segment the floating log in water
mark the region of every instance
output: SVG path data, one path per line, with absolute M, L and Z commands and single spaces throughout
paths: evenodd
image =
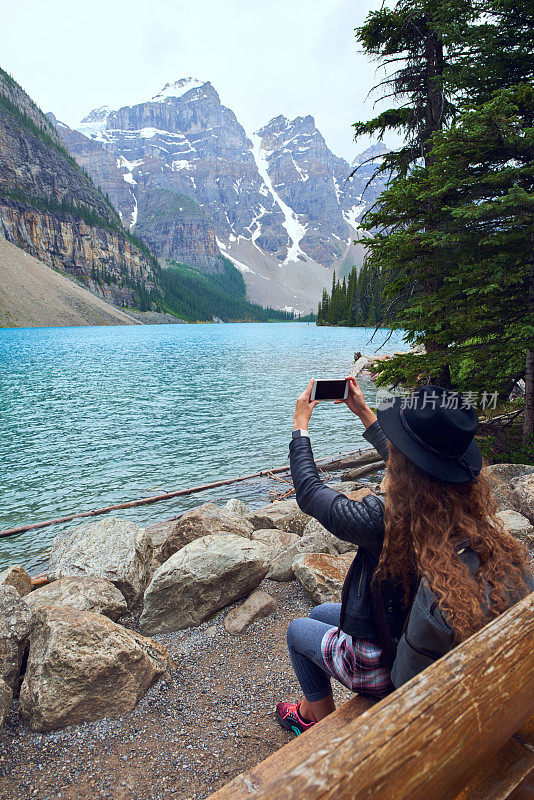
M 257 472 L 235 478 L 222 480 L 186 489 L 179 490 L 159 495 L 126 502 L 94 510 L 80 512 L 49 520 L 27 524 L 0 531 L 0 537 L 6 537 L 29 531 L 64 523 L 69 522 L 75 519 L 91 517 L 119 510 L 147 505 L 179 497 L 198 493 L 206 490 L 249 480 L 260 477 L 270 477 L 271 475 L 289 472 L 289 466 L 285 466 Z M 357 464 L 368 463 L 371 458 L 374 462 L 381 457 L 373 450 L 358 450 L 339 458 L 316 462 L 322 471 L 333 471 Z

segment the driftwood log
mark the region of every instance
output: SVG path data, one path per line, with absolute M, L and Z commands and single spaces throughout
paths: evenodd
M 367 474 L 370 474 L 386 467 L 385 461 L 379 460 L 378 461 L 353 469 L 346 470 L 341 476 L 341 481 L 353 481 Z
M 241 775 L 211 796 L 210 800 L 372 800 L 499 800 L 508 797 L 534 767 L 534 720 L 529 721 L 534 712 L 534 597 L 533 593 L 386 698 L 370 708 L 368 701 L 356 697 L 331 716 L 285 746 L 249 772 Z
M 84 511 L 52 519 L 29 523 L 0 531 L 0 538 L 14 535 L 72 521 L 75 519 L 88 518 L 120 510 L 152 504 L 180 497 L 198 493 L 211 489 L 243 482 L 257 478 L 262 478 L 289 472 L 289 466 L 283 466 L 233 478 L 221 480 L 189 488 L 177 490 L 159 495 L 143 498 L 92 510 Z M 317 462 L 318 467 L 323 471 L 334 471 L 361 464 L 377 461 L 380 457 L 373 448 L 368 450 L 359 450 L 335 459 L 330 459 Z

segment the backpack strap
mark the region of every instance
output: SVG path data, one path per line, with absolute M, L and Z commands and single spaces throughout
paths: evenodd
M 382 592 L 379 583 L 373 581 L 371 576 L 370 585 L 370 590 L 373 613 L 378 640 L 382 651 L 382 659 L 386 667 L 391 671 L 396 655 L 396 644 L 390 635 Z
M 347 601 L 348 603 L 349 589 L 351 584 L 353 572 L 354 573 L 356 557 L 354 557 L 344 581 L 342 589 L 340 614 L 337 632 L 337 637 L 339 637 L 346 609 Z

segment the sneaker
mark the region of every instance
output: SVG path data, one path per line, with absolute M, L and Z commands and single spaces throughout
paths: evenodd
M 299 713 L 300 703 L 298 705 L 287 702 L 279 702 L 276 707 L 276 717 L 282 728 L 293 731 L 297 735 L 299 735 L 313 726 L 317 722 L 307 722 L 301 718 Z

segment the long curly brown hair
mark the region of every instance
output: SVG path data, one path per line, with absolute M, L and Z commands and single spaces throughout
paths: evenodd
M 526 549 L 507 532 L 496 513 L 496 507 L 489 482 L 482 471 L 476 483 L 470 482 L 455 484 L 434 478 L 420 469 L 408 459 L 390 442 L 387 466 L 385 514 L 385 539 L 373 581 L 389 577 L 403 586 L 406 599 L 421 576 L 427 579 L 442 613 L 454 632 L 456 642 L 463 641 L 510 606 L 510 591 L 517 600 L 529 591 L 524 578 L 530 566 Z M 481 565 L 474 576 L 458 555 L 455 546 L 467 539 L 479 557 Z M 485 599 L 484 580 L 489 591 L 490 609 Z

